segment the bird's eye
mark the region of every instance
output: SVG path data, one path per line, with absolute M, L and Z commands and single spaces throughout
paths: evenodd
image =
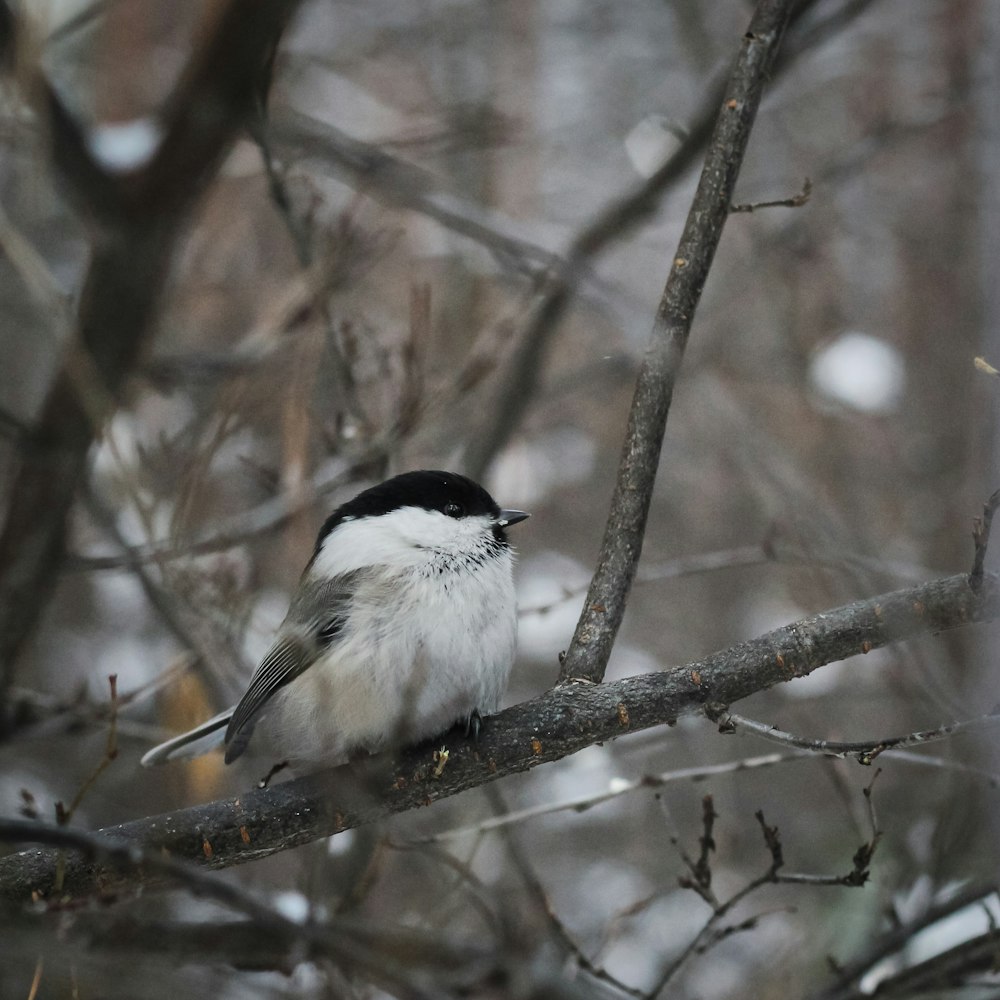
M 460 517 L 464 514 L 464 510 L 461 505 L 452 502 L 445 505 L 443 511 L 447 516 L 456 518 Z

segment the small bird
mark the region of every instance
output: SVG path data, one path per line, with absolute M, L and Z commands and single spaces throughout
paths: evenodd
M 480 717 L 498 710 L 515 655 L 517 619 L 512 573 L 513 557 L 505 529 L 529 517 L 524 511 L 500 509 L 485 488 L 463 476 L 445 471 L 414 471 L 399 475 L 364 491 L 334 511 L 321 528 L 316 545 L 274 641 L 237 704 L 192 730 L 148 751 L 140 762 L 145 766 L 198 755 L 224 743 L 226 764 L 240 758 L 256 730 L 293 768 L 340 764 L 355 752 L 415 743 L 444 732 L 460 721 L 477 734 Z

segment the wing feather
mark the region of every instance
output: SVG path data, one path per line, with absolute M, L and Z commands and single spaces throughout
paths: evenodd
M 293 680 L 311 665 L 316 655 L 316 647 L 303 636 L 287 635 L 278 639 L 272 646 L 255 672 L 246 691 L 234 710 L 226 731 L 225 741 L 227 745 L 247 726 L 266 703 L 278 690 Z
M 240 755 L 250 737 L 256 717 L 276 692 L 299 676 L 343 634 L 348 617 L 348 608 L 357 574 L 351 573 L 331 580 L 302 583 L 278 637 L 256 670 L 246 691 L 234 710 L 226 731 L 227 761 Z

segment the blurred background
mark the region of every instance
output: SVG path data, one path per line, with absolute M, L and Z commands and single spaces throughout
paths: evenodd
M 530 326 L 548 265 L 605 206 L 637 186 L 685 143 L 731 64 L 754 5 L 742 0 L 422 0 L 306 0 L 277 50 L 266 118 L 235 143 L 178 241 L 150 343 L 89 462 L 57 588 L 8 692 L 18 724 L 0 746 L 0 814 L 51 817 L 81 789 L 107 747 L 109 675 L 118 675 L 117 757 L 83 797 L 72 823 L 90 829 L 240 792 L 260 774 L 214 757 L 148 772 L 137 761 L 147 747 L 231 704 L 269 642 L 326 514 L 363 487 L 407 468 L 449 468 L 479 475 L 500 503 L 533 512 L 516 533 L 521 645 L 507 703 L 536 696 L 554 683 L 600 543 L 632 386 L 701 163 L 663 191 L 654 213 L 587 261 L 562 321 L 539 332 Z M 736 194 L 742 204 L 793 198 L 811 184 L 807 203 L 732 215 L 699 309 L 671 411 L 640 573 L 608 678 L 672 667 L 817 611 L 970 567 L 970 522 L 1000 480 L 996 433 L 1000 382 L 973 367 L 978 354 L 1000 367 L 999 5 L 991 0 L 818 0 L 793 26 L 763 103 Z M 497 948 L 538 997 L 551 972 L 573 996 L 627 995 L 580 970 L 581 956 L 646 996 L 712 912 L 677 880 L 686 872 L 671 835 L 697 857 L 704 794 L 715 797 L 714 887 L 723 900 L 769 866 L 755 811 L 780 829 L 790 870 L 842 875 L 870 831 L 862 793 L 875 771 L 822 756 L 630 793 L 583 812 L 561 812 L 413 851 L 404 844 L 493 814 L 605 791 L 624 778 L 759 756 L 775 748 L 748 735 L 723 736 L 705 719 L 630 736 L 422 811 L 226 873 L 297 914 L 316 907 Z M 684 962 L 666 989 L 679 997 L 813 996 L 891 922 L 913 920 L 950 893 L 996 879 L 1000 760 L 989 730 L 927 747 L 924 763 L 885 759 L 873 794 L 882 838 L 865 888 L 779 886 L 753 892 L 728 920 L 761 919 Z M 18 71 L 4 81 L 0 110 L 0 404 L 7 425 L 30 424 L 56 371 L 67 324 L 36 294 L 38 267 L 72 314 L 96 232 L 67 200 L 49 165 L 47 125 Z M 31 0 L 19 10 L 31 33 L 20 59 L 44 70 L 107 164 L 123 157 L 168 96 L 220 2 Z M 998 703 L 991 625 L 838 662 L 736 707 L 741 713 L 812 739 L 876 740 L 979 715 Z M 41 996 L 415 996 L 307 962 L 267 973 L 143 952 L 122 965 L 108 954 L 13 933 L 0 952 L 0 997 L 26 997 L 44 952 Z M 213 920 L 219 914 L 181 892 L 118 904 L 173 920 Z M 988 908 L 962 912 L 957 940 L 989 929 Z M 11 482 L 18 444 L 0 438 L 0 482 Z M 951 945 L 944 929 L 914 955 Z M 460 995 L 505 996 L 480 983 Z

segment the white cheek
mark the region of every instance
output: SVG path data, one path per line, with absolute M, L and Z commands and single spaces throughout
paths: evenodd
M 407 507 L 386 514 L 344 522 L 325 538 L 311 568 L 311 576 L 332 577 L 373 566 L 387 566 L 401 569 L 425 564 L 436 554 L 459 554 L 473 549 L 489 529 L 490 521 L 487 517 L 449 518 L 439 512 Z
M 337 576 L 373 565 L 404 562 L 409 547 L 402 543 L 395 533 L 378 523 L 376 518 L 366 518 L 341 524 L 324 540 L 311 568 L 311 575 L 327 578 Z

